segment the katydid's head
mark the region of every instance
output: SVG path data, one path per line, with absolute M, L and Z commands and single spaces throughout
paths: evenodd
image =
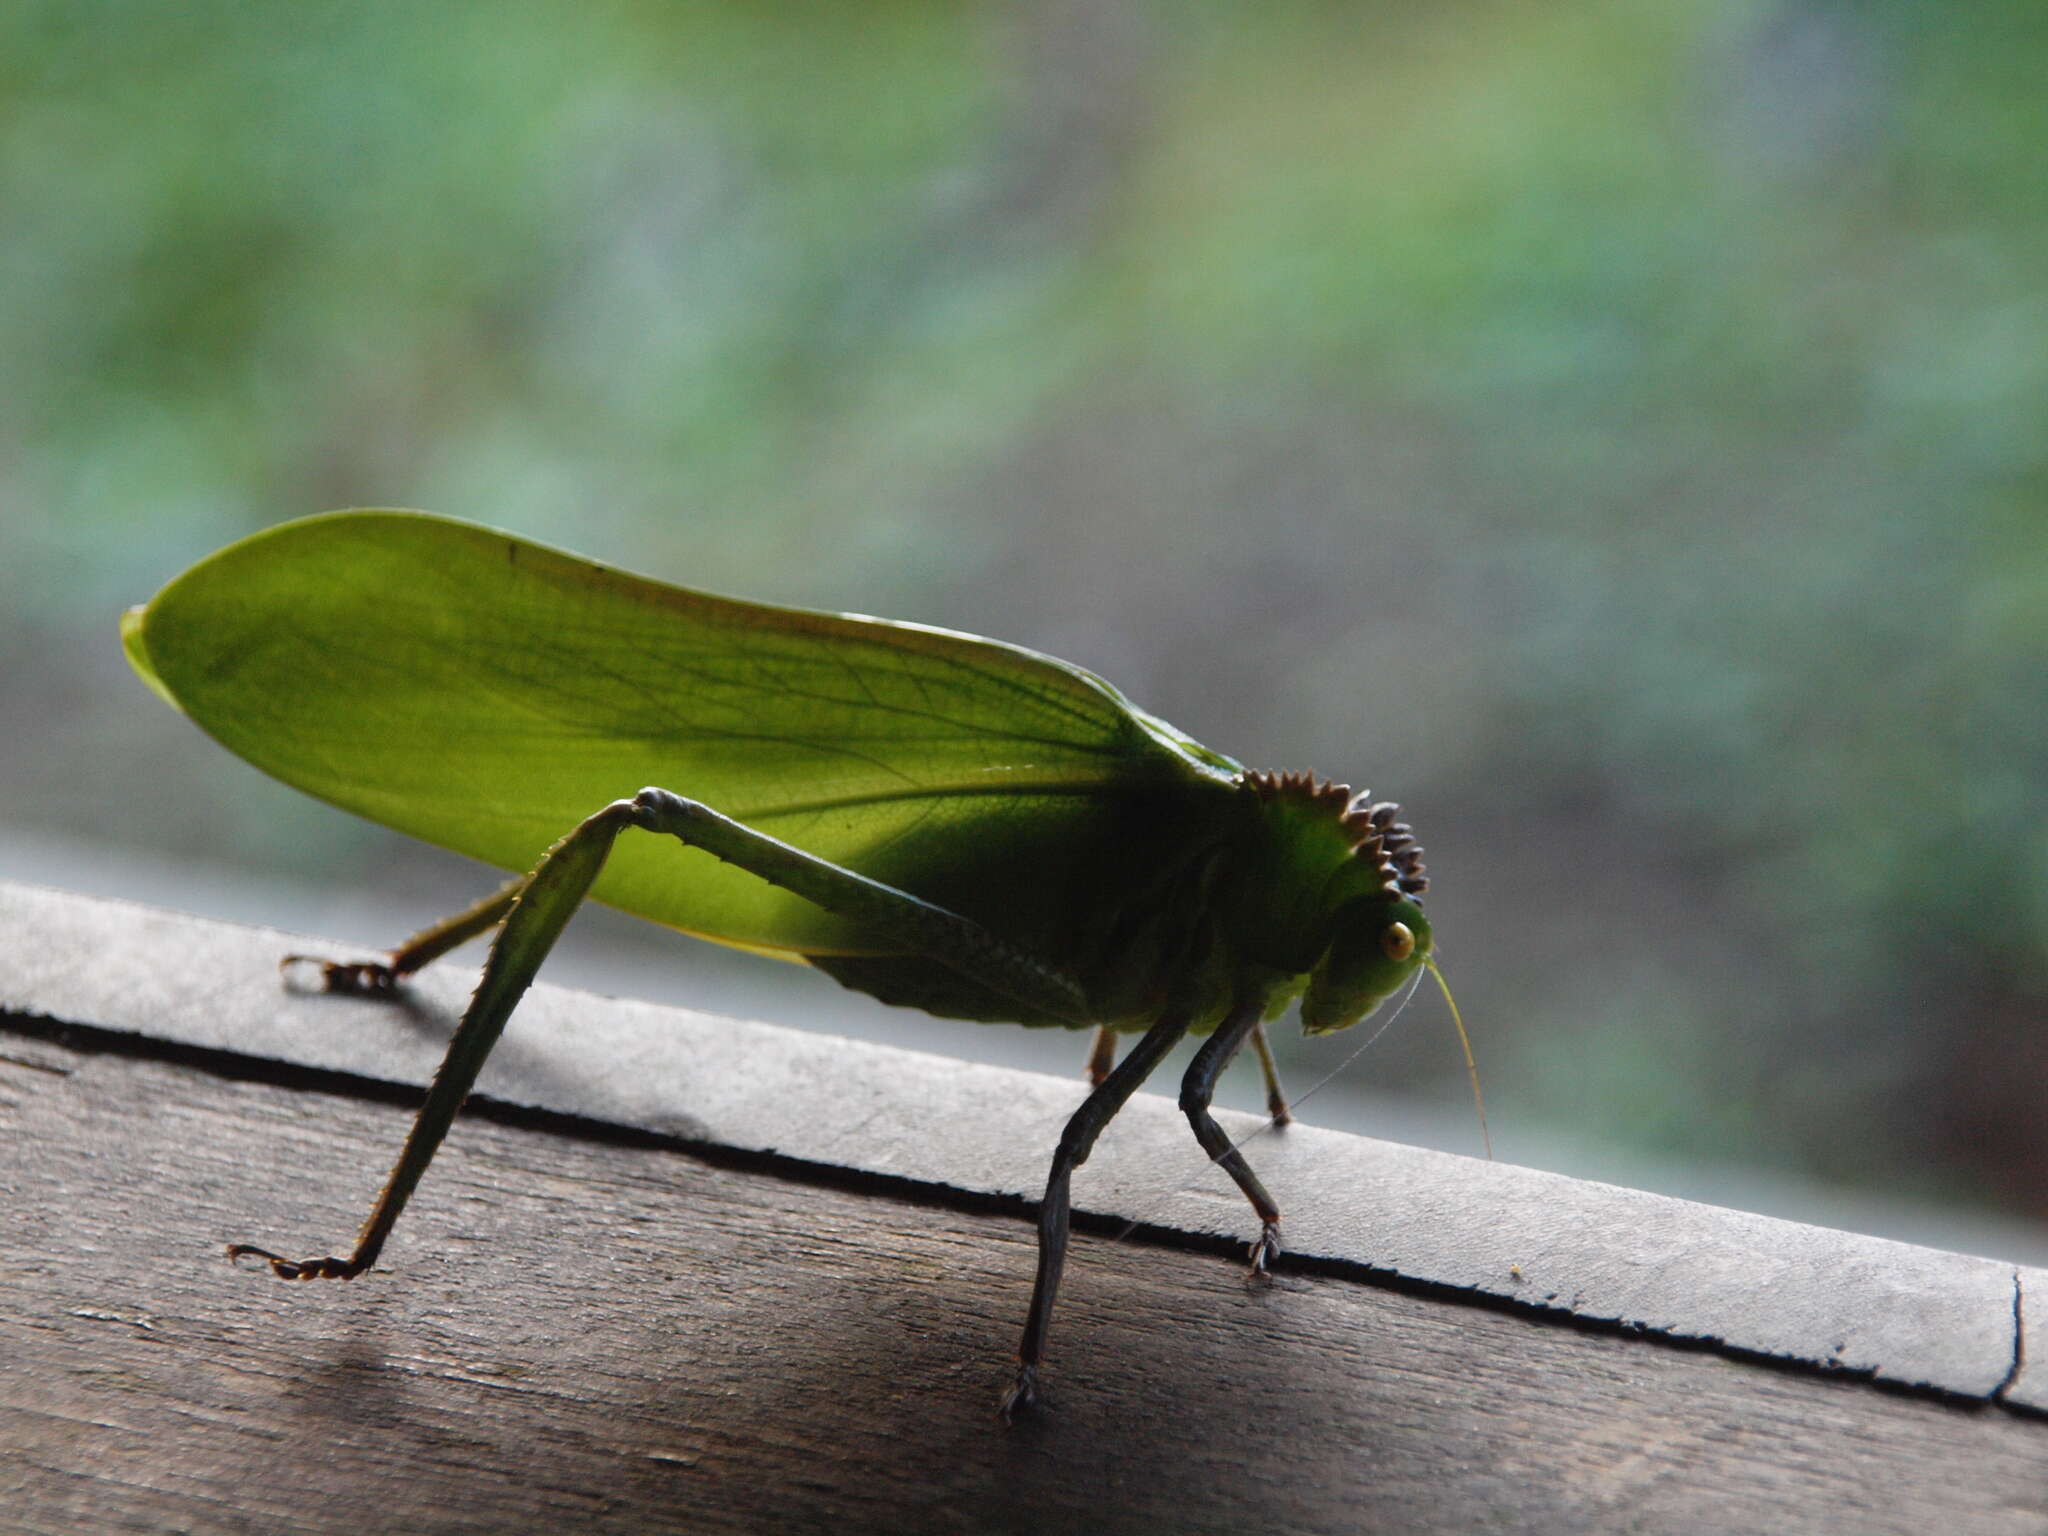
M 1269 851 L 1259 888 L 1266 911 L 1281 913 L 1267 953 L 1277 967 L 1307 978 L 1301 1009 L 1304 1028 L 1313 1035 L 1356 1024 L 1408 983 L 1429 960 L 1433 935 L 1419 903 L 1429 883 L 1411 827 L 1399 819 L 1399 806 L 1308 775 L 1254 772 L 1243 780 L 1260 810 L 1260 847 Z
M 1312 973 L 1301 1004 L 1304 1030 L 1314 1035 L 1345 1028 L 1362 1020 L 1407 985 L 1429 961 L 1434 936 L 1419 903 L 1429 884 L 1418 843 L 1393 802 L 1371 803 L 1362 794 L 1348 803 L 1338 821 L 1352 849 L 1326 888 L 1327 909 L 1333 913 L 1328 945 Z
M 1301 777 L 1265 777 L 1252 784 L 1266 799 L 1286 798 L 1333 813 L 1348 849 L 1320 893 L 1322 910 L 1330 914 L 1326 945 L 1310 970 L 1299 1008 L 1305 1032 L 1314 1035 L 1344 1029 L 1365 1019 L 1427 969 L 1442 991 L 1461 1045 L 1488 1156 L 1492 1154 L 1476 1067 L 1468 1037 L 1447 983 L 1433 956 L 1433 931 L 1420 905 L 1429 883 L 1413 833 L 1392 802 L 1365 803 L 1369 797 Z
M 1300 1005 L 1304 1031 L 1312 1035 L 1344 1029 L 1371 1015 L 1381 1004 L 1407 986 L 1429 960 L 1434 940 L 1429 922 L 1413 898 L 1374 896 L 1352 901 L 1339 910 L 1331 943 L 1312 973 Z

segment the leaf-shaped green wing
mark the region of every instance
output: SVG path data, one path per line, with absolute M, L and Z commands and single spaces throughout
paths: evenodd
M 932 848 L 1003 848 L 1011 871 L 1074 864 L 1076 839 L 1101 839 L 1110 802 L 1203 800 L 1228 788 L 1236 766 L 1133 708 L 1103 681 L 1053 658 L 981 638 L 907 624 L 749 603 L 671 587 L 471 524 L 413 513 L 353 512 L 303 519 L 248 538 L 192 568 L 123 624 L 130 657 L 148 681 L 230 749 L 285 782 L 398 830 L 518 872 L 586 815 L 651 783 L 695 799 L 832 861 L 910 883 Z M 861 936 L 803 901 L 667 840 L 622 839 L 594 894 L 628 911 L 727 943 L 788 953 L 861 953 Z

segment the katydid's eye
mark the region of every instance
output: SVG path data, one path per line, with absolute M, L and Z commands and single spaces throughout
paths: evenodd
M 1405 962 L 1414 954 L 1416 942 L 1414 932 L 1404 923 L 1396 921 L 1383 930 L 1380 943 L 1388 957 L 1395 962 Z

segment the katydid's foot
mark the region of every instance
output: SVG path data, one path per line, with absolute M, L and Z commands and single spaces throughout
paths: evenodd
M 1278 1258 L 1282 1249 L 1280 1228 L 1275 1220 L 1263 1223 L 1261 1236 L 1250 1245 L 1250 1278 L 1256 1282 L 1269 1279 L 1270 1267 Z
M 1290 1107 L 1284 1096 L 1276 1092 L 1268 1096 L 1269 1125 L 1274 1129 L 1284 1128 L 1294 1122 Z
M 320 980 L 315 990 L 337 995 L 382 997 L 395 994 L 401 978 L 399 973 L 386 962 L 339 962 L 322 960 L 314 956 L 294 954 L 281 957 L 279 967 L 289 980 L 294 967 L 311 966 L 318 969 Z
M 367 1267 L 336 1257 L 325 1257 L 304 1261 L 290 1261 L 256 1246 L 244 1244 L 232 1244 L 226 1249 L 231 1263 L 239 1264 L 241 1257 L 252 1257 L 267 1263 L 277 1277 L 289 1280 L 307 1280 L 323 1278 L 348 1280 Z
M 1015 1379 L 1003 1398 L 999 1411 L 1004 1423 L 1012 1423 L 1021 1414 L 1028 1414 L 1036 1409 L 1040 1403 L 1036 1365 L 1025 1364 L 1020 1366 Z

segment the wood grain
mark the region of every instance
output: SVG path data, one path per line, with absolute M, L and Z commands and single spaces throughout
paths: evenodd
M 1971 1408 L 1331 1278 L 1294 1276 L 1249 1292 L 1234 1264 L 1198 1253 L 1081 1238 L 1055 1330 L 1048 1416 L 1005 1431 L 993 1414 L 1029 1285 L 1033 1238 L 1026 1222 L 710 1164 L 683 1154 L 464 1119 L 376 1272 L 348 1284 L 290 1285 L 228 1267 L 219 1246 L 235 1238 L 322 1252 L 350 1237 L 409 1119 L 404 1109 L 0 1033 L 0 1118 L 7 1195 L 0 1239 L 0 1527 L 23 1531 L 887 1530 L 892 1531 L 2035 1531 L 2048 1530 L 2048 1425 L 1993 1408 Z

